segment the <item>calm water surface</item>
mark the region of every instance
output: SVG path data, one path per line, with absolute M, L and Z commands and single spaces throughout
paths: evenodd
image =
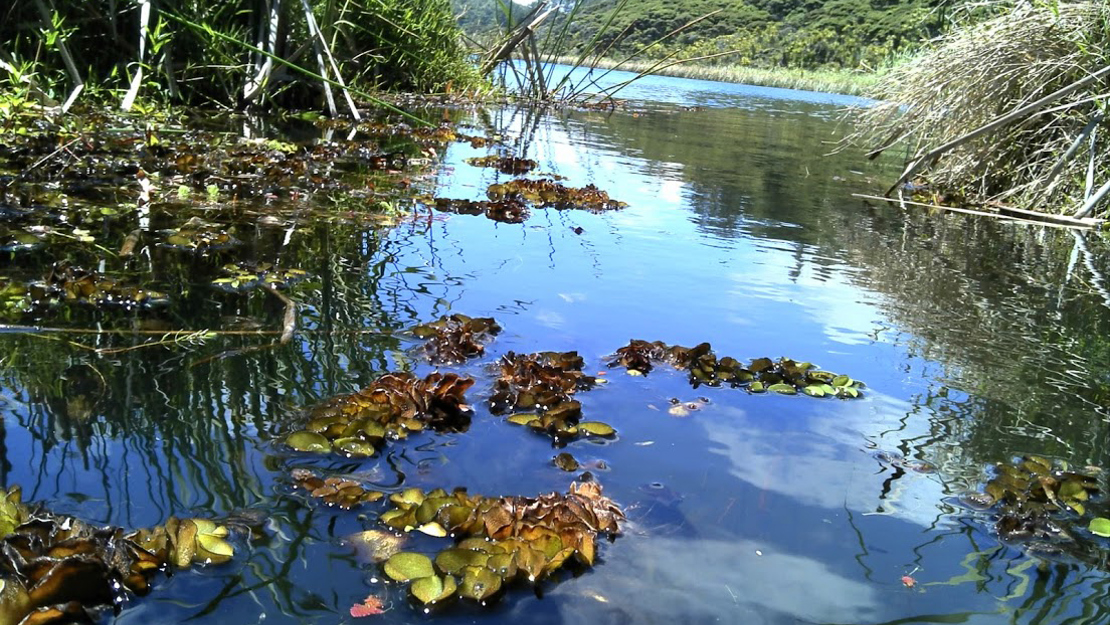
M 827 157 L 844 131 L 839 109 L 856 101 L 833 96 L 653 77 L 621 93 L 631 104 L 615 113 L 497 109 L 464 112 L 474 129 L 496 128 L 514 149 L 573 186 L 595 184 L 629 206 L 611 213 L 536 210 L 525 224 L 501 224 L 479 217 L 426 212 L 389 230 L 308 224 L 294 232 L 287 254 L 307 239 L 324 254 L 301 252 L 299 266 L 318 279 L 290 292 L 302 304 L 301 333 L 283 348 L 228 355 L 229 342 L 101 355 L 24 335 L 6 335 L 2 481 L 24 485 L 25 497 L 93 521 L 132 527 L 156 525 L 169 516 L 216 516 L 253 509 L 267 518 L 265 541 L 246 545 L 230 564 L 180 572 L 109 620 L 120 623 L 331 623 L 351 621 L 346 608 L 373 592 L 392 598 L 392 609 L 374 622 L 426 621 L 376 569 L 356 562 L 341 537 L 374 526 L 377 508 L 344 512 L 316 505 L 289 491 L 288 466 L 309 464 L 356 475 L 384 490 L 462 486 L 486 495 L 564 492 L 573 477 L 554 468 L 551 442 L 488 414 L 489 364 L 508 351 L 578 350 L 591 372 L 605 371 L 606 357 L 633 337 L 689 346 L 708 340 L 718 355 L 793 357 L 867 382 L 867 396 L 859 402 L 761 395 L 725 388 L 691 388 L 681 373 L 662 367 L 643 378 L 610 371 L 607 384 L 579 395 L 586 417 L 614 424 L 620 435 L 612 441 L 578 440 L 567 447 L 581 462 L 604 461 L 595 475 L 631 517 L 622 536 L 602 546 L 596 567 L 533 591 L 514 587 L 493 607 L 461 606 L 433 618 L 441 623 L 1101 623 L 1110 618 L 1106 572 L 1069 562 L 1039 562 L 995 540 L 985 520 L 956 505 L 957 496 L 982 484 L 988 465 L 1030 452 L 1079 464 L 1107 463 L 1108 317 L 1096 270 L 1071 234 L 959 217 L 908 213 L 852 198 L 852 192 L 875 192 L 893 177 L 891 165 L 869 163 L 855 151 Z M 354 330 L 396 331 L 453 312 L 495 317 L 505 329 L 479 361 L 453 368 L 479 379 L 467 396 L 477 409 L 469 432 L 448 435 L 420 434 L 370 460 L 307 460 L 275 444 L 300 407 L 355 390 L 386 371 L 431 372 L 411 340 Z M 415 181 L 442 197 L 481 199 L 487 185 L 510 177 L 463 163 L 490 151 L 453 143 L 433 179 Z M 229 315 L 282 312 L 263 296 L 240 311 L 196 285 L 195 302 L 220 302 L 219 311 L 181 313 L 180 327 L 210 327 Z M 702 396 L 710 403 L 683 419 L 668 414 L 669 398 L 692 400 Z M 252 241 L 263 261 L 286 249 L 262 237 Z M 901 456 L 937 469 L 925 472 L 901 469 L 890 460 Z M 408 548 L 434 552 L 440 540 L 421 536 Z M 1088 235 L 1092 256 L 1106 256 L 1101 242 Z

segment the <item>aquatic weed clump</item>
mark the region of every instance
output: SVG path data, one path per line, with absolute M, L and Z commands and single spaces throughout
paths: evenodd
M 585 210 L 595 212 L 617 210 L 626 207 L 626 203 L 611 198 L 608 193 L 592 184 L 579 188 L 566 186 L 551 179 L 525 179 L 521 178 L 504 183 L 493 183 L 486 188 L 489 201 L 442 198 L 435 198 L 427 201 L 440 211 L 461 214 L 478 215 L 483 214 L 491 220 L 506 223 L 522 223 L 529 217 L 530 207 Z M 531 166 L 532 160 L 523 165 L 518 159 L 488 161 L 511 167 Z
M 656 363 L 664 363 L 689 372 L 689 382 L 696 388 L 701 385 L 718 386 L 725 384 L 735 387 L 745 387 L 749 392 L 758 393 L 769 391 L 790 395 L 801 392 L 814 397 L 858 398 L 864 384 L 847 376 L 816 369 L 812 363 L 783 358 L 775 360 L 765 357 L 754 359 L 745 365 L 731 356 L 717 357 L 707 341 L 691 348 L 675 345 L 668 345 L 660 341 L 650 342 L 633 338 L 628 345 L 618 349 L 608 364 L 609 367 L 623 366 L 632 375 L 645 375 L 653 369 Z
M 483 157 L 475 157 L 466 159 L 465 163 L 478 167 L 494 168 L 503 173 L 513 175 L 518 175 L 527 173 L 539 166 L 535 160 L 517 157 L 509 156 L 488 155 Z
M 626 518 L 620 506 L 603 494 L 599 483 L 588 481 L 572 483 L 566 494 L 552 493 L 535 497 L 510 496 L 492 497 L 469 495 L 463 488 L 447 494 L 442 488 L 426 493 L 419 489 L 409 489 L 390 497 L 394 507 L 380 515 L 381 522 L 393 529 L 407 532 L 415 530 L 434 536 L 455 538 L 456 543 L 439 551 L 434 557 L 414 552 L 398 552 L 385 559 L 382 568 L 387 577 L 398 582 L 410 582 L 409 590 L 415 599 L 424 605 L 434 605 L 456 596 L 483 602 L 495 596 L 510 582 L 520 578 L 534 584 L 548 577 L 572 561 L 583 567 L 591 567 L 596 560 L 597 538 L 602 535 L 613 538 L 621 533 L 620 523 Z
M 531 203 L 541 206 L 562 209 L 578 209 L 598 212 L 618 209 L 626 207 L 626 203 L 611 198 L 607 192 L 592 184 L 580 188 L 567 186 L 550 179 L 515 179 L 503 184 L 491 184 L 487 189 L 487 196 L 494 201 L 507 197 L 518 196 Z
M 432 201 L 435 209 L 444 212 L 468 215 L 484 215 L 490 220 L 510 224 L 523 223 L 531 215 L 527 204 L 516 198 L 508 198 L 495 201 L 477 201 L 458 199 L 436 198 Z
M 207 519 L 178 519 L 172 516 L 163 526 L 126 532 L 122 528 L 93 526 L 79 519 L 24 504 L 19 487 L 12 487 L 0 495 L 0 623 L 42 625 L 77 622 L 93 622 L 110 610 L 119 610 L 131 597 L 149 594 L 154 576 L 199 564 L 221 564 L 234 557 L 234 547 L 227 539 L 230 533 L 229 527 Z
M 1106 474 L 1103 468 L 1095 466 L 1072 466 L 1062 461 L 1030 454 L 996 463 L 988 469 L 989 477 L 978 491 L 967 493 L 960 498 L 960 503 L 978 518 L 984 521 L 1001 541 L 1036 557 L 1079 562 L 1106 571 L 1110 553 L 1110 502 L 1107 498 Z
M 290 471 L 294 490 L 303 490 L 312 498 L 320 501 L 329 506 L 333 506 L 343 510 L 349 510 L 366 503 L 376 502 L 384 497 L 384 492 L 367 489 L 357 481 L 351 478 L 335 476 L 321 477 L 315 472 L 308 468 L 298 467 Z
M 551 437 L 556 445 L 564 445 L 571 440 L 583 435 L 612 436 L 616 430 L 607 424 L 596 421 L 582 421 L 582 407 L 580 402 L 572 398 L 578 391 L 593 388 L 600 380 L 582 372 L 584 362 L 577 352 L 542 352 L 526 355 L 520 355 L 510 352 L 498 362 L 499 376 L 495 383 L 489 402 L 490 411 L 495 415 L 513 413 L 507 419 L 510 423 L 527 426 Z
M 423 349 L 433 364 L 457 364 L 473 357 L 481 356 L 485 350 L 484 344 L 501 331 L 501 328 L 493 318 L 473 318 L 456 313 L 431 322 L 418 325 L 412 331 L 417 337 L 427 339 Z
M 442 431 L 464 431 L 469 428 L 471 409 L 465 402 L 464 393 L 475 381 L 471 378 L 465 378 L 453 373 L 433 373 L 421 379 L 410 373 L 392 373 L 383 375 L 370 385 L 355 393 L 334 397 L 308 411 L 305 428 L 290 434 L 284 439 L 285 445 L 296 451 L 318 453 L 336 453 L 351 457 L 371 457 L 388 440 L 404 439 L 411 433 L 430 428 Z

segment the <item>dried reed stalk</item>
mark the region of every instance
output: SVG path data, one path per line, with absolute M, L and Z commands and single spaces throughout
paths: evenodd
M 965 13 L 954 30 L 930 43 L 922 53 L 886 74 L 872 94 L 880 102 L 854 111 L 858 129 L 848 141 L 884 150 L 905 145 L 909 166 L 897 183 L 907 182 L 918 174 L 935 187 L 975 202 L 1000 201 L 1053 212 L 1073 212 L 1088 199 L 1084 183 L 1088 163 L 1095 163 L 1095 180 L 1110 180 L 1110 142 L 1104 138 L 1076 148 L 1085 134 L 1096 138 L 1101 117 L 1089 131 L 1088 126 L 1104 107 L 1110 66 L 1110 7 L 1103 1 L 1049 3 L 1010 0 L 975 4 L 977 21 Z M 982 11 L 997 12 L 997 16 L 982 20 Z

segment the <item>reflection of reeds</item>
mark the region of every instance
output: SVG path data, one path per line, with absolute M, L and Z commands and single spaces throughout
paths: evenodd
M 257 504 L 270 496 L 273 477 L 263 466 L 262 444 L 284 429 L 288 407 L 311 404 L 325 396 L 353 390 L 357 379 L 388 368 L 387 352 L 398 349 L 397 330 L 419 316 L 420 289 L 396 263 L 397 243 L 378 229 L 361 230 L 359 236 L 321 224 L 293 239 L 281 252 L 286 263 L 301 267 L 318 279 L 319 286 L 302 285 L 292 295 L 306 306 L 305 323 L 286 344 L 260 351 L 252 348 L 273 343 L 281 315 L 280 304 L 269 294 L 227 296 L 214 291 L 173 308 L 182 326 L 219 327 L 219 310 L 208 297 L 233 297 L 240 313 L 272 321 L 273 332 L 206 332 L 204 342 L 182 342 L 179 338 L 196 336 L 195 332 L 107 330 L 58 327 L 48 335 L 7 333 L 0 383 L 27 406 L 16 409 L 7 427 L 3 462 L 18 461 L 15 472 L 5 471 L 4 478 L 24 481 L 29 500 L 57 500 L 76 488 L 80 497 L 101 501 L 103 520 L 131 527 L 195 509 L 217 514 Z M 196 276 L 175 276 L 182 293 L 195 285 Z M 18 435 L 21 447 L 12 449 L 13 428 L 27 431 Z M 174 274 L 173 256 L 166 256 L 168 273 Z

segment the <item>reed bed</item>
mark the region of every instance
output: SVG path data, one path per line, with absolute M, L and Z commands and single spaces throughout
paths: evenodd
M 1038 2 L 1008 0 L 975 5 L 975 15 L 966 12 L 953 30 L 928 44 L 919 55 L 885 73 L 868 94 L 882 102 L 855 110 L 857 132 L 848 140 L 873 148 L 872 157 L 886 150 L 906 151 L 909 165 L 888 194 L 906 183 L 925 184 L 961 202 L 1003 203 L 1046 212 L 1064 212 L 1086 218 L 1110 186 L 1096 186 L 1110 179 L 1110 138 L 1104 117 L 1110 72 L 1110 8 L 1104 1 Z

